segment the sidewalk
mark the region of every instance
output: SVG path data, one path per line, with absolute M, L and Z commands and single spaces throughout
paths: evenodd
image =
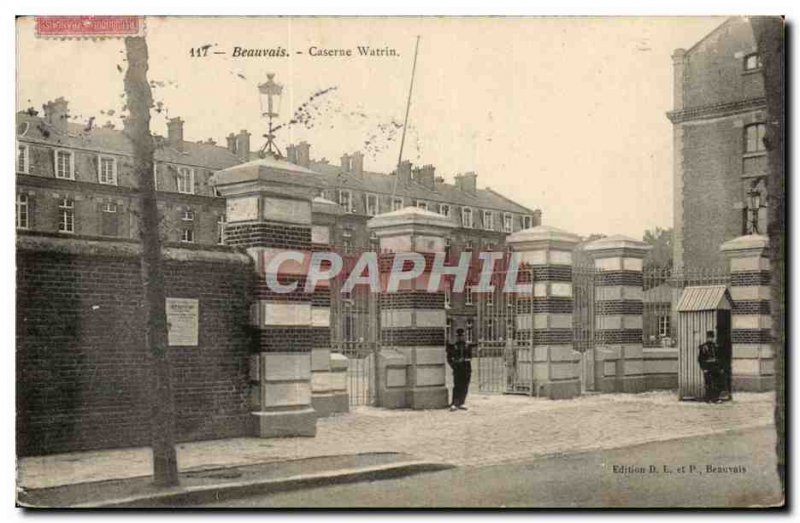
M 382 453 L 401 453 L 423 462 L 462 466 L 479 466 L 547 455 L 624 447 L 641 443 L 723 432 L 773 424 L 773 393 L 738 393 L 733 402 L 716 405 L 677 401 L 673 392 L 659 392 L 638 394 L 609 394 L 584 396 L 570 400 L 555 401 L 521 396 L 471 395 L 468 402 L 470 410 L 453 412 L 446 410 L 418 411 L 358 407 L 349 413 L 319 420 L 317 437 L 272 439 L 244 438 L 187 443 L 178 445 L 178 463 L 182 473 L 311 458 Z M 150 448 L 130 448 L 22 458 L 18 463 L 18 486 L 27 489 L 37 489 L 89 482 L 144 477 L 152 472 Z

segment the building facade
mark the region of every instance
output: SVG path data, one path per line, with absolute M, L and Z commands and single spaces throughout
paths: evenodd
M 749 21 L 745 18 L 730 18 L 688 50 L 678 49 L 673 52 L 674 80 L 674 109 L 666 115 L 673 124 L 674 148 L 674 261 L 675 267 L 725 267 L 726 262 L 719 248 L 724 242 L 745 234 L 766 234 L 767 160 L 763 140 L 765 133 L 766 105 L 761 62 Z
M 42 115 L 32 109 L 17 113 L 16 226 L 19 235 L 44 235 L 68 238 L 138 240 L 139 192 L 133 164 L 133 148 L 123 129 L 77 123 L 70 118 L 67 101 L 62 98 L 44 104 Z M 464 251 L 503 250 L 507 234 L 541 224 L 541 211 L 529 209 L 490 189 L 478 189 L 476 173 L 457 174 L 454 184 L 444 183 L 431 164 L 416 168 L 404 160 L 395 173 L 387 174 L 364 170 L 364 156 L 358 152 L 342 156 L 339 165 L 312 159 L 308 142 L 287 146 L 287 160 L 308 169 L 301 182 L 315 189 L 321 201 L 332 201 L 340 212 L 322 212 L 313 214 L 317 242 L 349 254 L 377 248 L 377 239 L 367 230 L 366 221 L 375 215 L 408 206 L 424 208 L 445 215 L 455 227 L 445 246 L 453 257 Z M 250 150 L 250 134 L 245 130 L 227 135 L 225 147 L 211 141 L 191 142 L 184 139 L 184 123 L 179 117 L 169 120 L 167 137 L 156 136 L 154 175 L 161 218 L 161 233 L 164 244 L 209 246 L 224 243 L 225 202 L 208 182 L 213 173 L 254 159 L 256 155 Z M 469 336 L 476 336 L 476 312 L 471 293 L 446 296 L 450 328 L 466 328 Z

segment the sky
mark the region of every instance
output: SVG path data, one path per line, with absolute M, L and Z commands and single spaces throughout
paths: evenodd
M 476 171 L 479 187 L 489 187 L 531 208 L 542 209 L 544 223 L 579 234 L 625 234 L 639 239 L 647 228 L 672 226 L 672 127 L 665 115 L 672 107 L 672 50 L 689 47 L 724 21 L 718 17 L 586 18 L 267 18 L 245 17 L 211 18 L 147 17 L 146 32 L 150 56 L 149 78 L 155 82 L 152 132 L 165 135 L 167 117 L 181 116 L 186 140 L 213 139 L 224 145 L 227 134 L 248 128 L 254 150 L 261 146 L 266 124 L 260 113 L 257 85 L 271 72 L 284 87 L 279 122 L 288 122 L 307 101 L 299 122 L 285 126 L 276 134 L 279 147 L 305 140 L 311 143 L 311 155 L 337 164 L 342 154 L 362 150 L 367 170 L 390 172 L 396 167 L 417 34 L 420 40 L 404 156 L 416 164 L 434 164 L 437 174 L 450 183 L 456 173 Z M 36 39 L 31 19 L 20 18 L 17 25 L 17 109 L 36 108 L 60 95 L 68 99 L 74 121 L 119 122 L 123 113 L 124 44 L 121 40 L 68 41 Z M 350 49 L 357 56 L 356 45 L 395 49 L 396 57 L 311 57 L 311 48 Z M 231 53 L 236 46 L 251 49 L 287 49 L 288 57 L 234 58 Z M 208 57 L 191 57 L 190 49 L 210 45 Z

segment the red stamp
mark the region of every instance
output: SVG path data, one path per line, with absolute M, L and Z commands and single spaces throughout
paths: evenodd
M 139 36 L 143 34 L 144 20 L 142 16 L 35 16 L 35 32 L 38 37 L 76 37 L 93 38 L 116 37 Z

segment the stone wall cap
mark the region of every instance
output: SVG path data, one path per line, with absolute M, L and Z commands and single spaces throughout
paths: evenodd
M 541 225 L 515 232 L 507 237 L 507 243 L 517 243 L 535 241 L 553 241 L 577 244 L 581 240 L 578 235 L 550 226 L 544 225 Z
M 625 249 L 644 251 L 651 250 L 652 246 L 642 241 L 623 235 L 613 235 L 595 240 L 586 244 L 582 249 L 589 252 L 604 250 Z
M 767 249 L 769 241 L 767 236 L 762 235 L 746 235 L 735 238 L 724 243 L 720 247 L 721 252 L 743 251 L 761 249 Z
M 312 212 L 328 214 L 340 215 L 345 213 L 345 210 L 335 202 L 319 196 L 312 199 Z
M 380 214 L 368 220 L 367 225 L 370 228 L 388 227 L 401 225 L 416 224 L 440 227 L 445 228 L 454 228 L 457 226 L 452 223 L 450 219 L 440 214 L 416 207 L 409 206 L 390 212 Z

